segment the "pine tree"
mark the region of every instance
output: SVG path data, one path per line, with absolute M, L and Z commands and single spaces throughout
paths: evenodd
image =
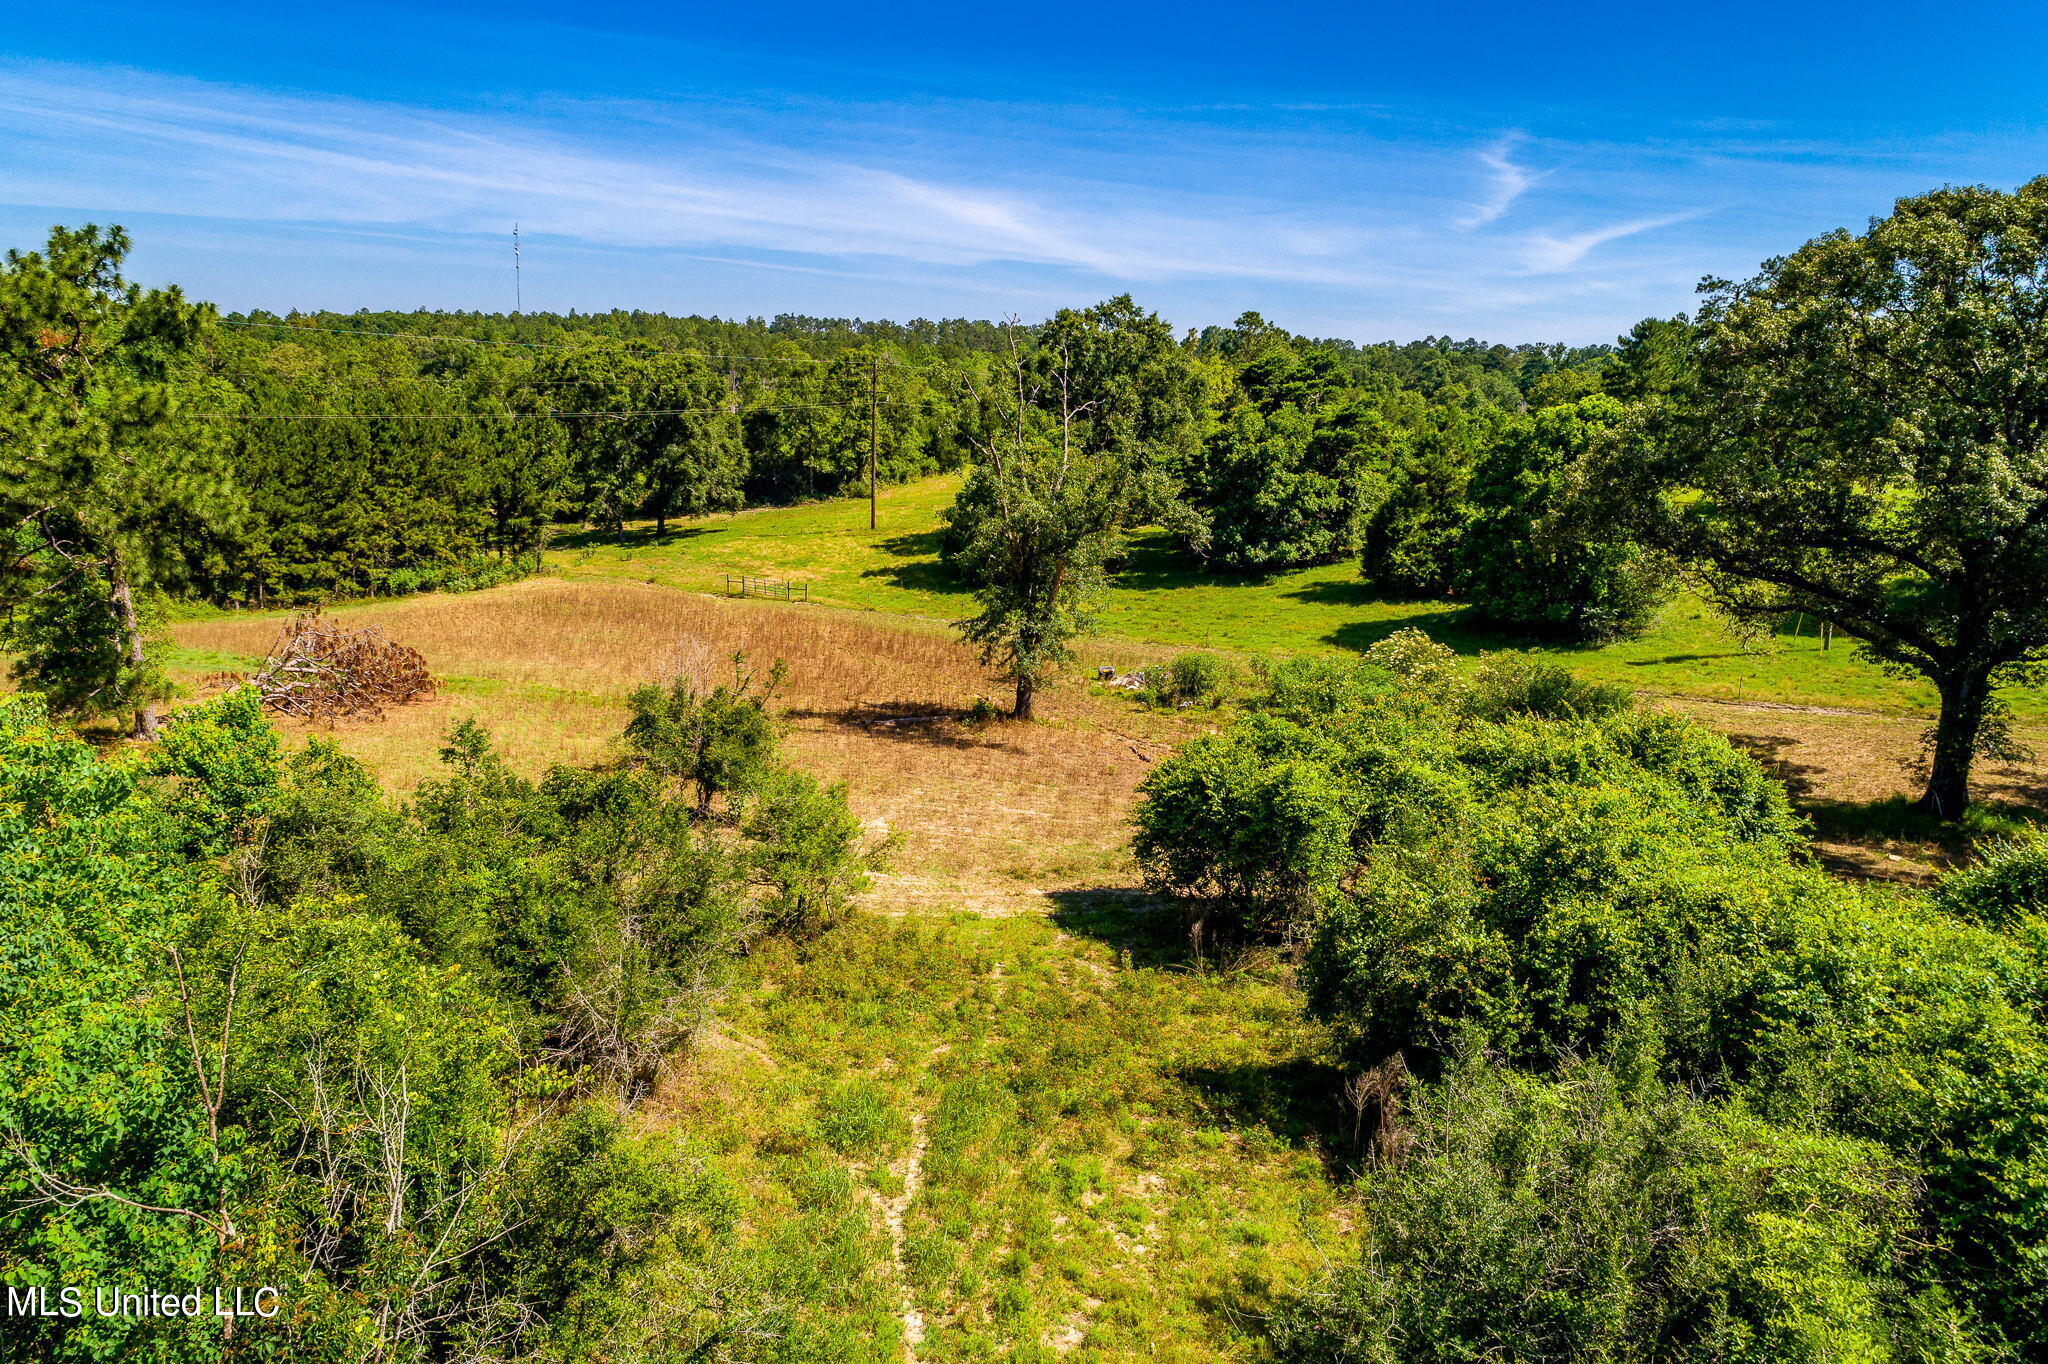
M 202 362 L 213 310 L 186 302 L 177 288 L 142 290 L 119 273 L 130 243 L 124 230 L 53 228 L 44 252 L 10 251 L 0 272 L 0 518 L 20 549 L 9 577 L 15 626 L 47 624 L 53 609 L 78 627 L 70 643 L 45 629 L 15 661 L 18 680 L 82 713 L 131 714 L 136 738 L 154 737 L 164 682 L 146 654 L 142 601 L 187 579 L 207 544 L 238 520 L 239 503 L 223 457 L 222 424 L 201 416 L 225 389 L 205 378 Z

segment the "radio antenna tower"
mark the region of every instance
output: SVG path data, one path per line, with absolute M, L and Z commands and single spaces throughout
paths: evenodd
M 519 227 L 515 221 L 512 237 L 515 271 L 515 313 L 523 313 L 523 282 L 521 273 Z

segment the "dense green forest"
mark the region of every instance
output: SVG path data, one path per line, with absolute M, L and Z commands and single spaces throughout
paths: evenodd
M 250 501 L 250 531 L 222 540 L 201 588 L 212 600 L 250 602 L 385 591 L 494 577 L 493 565 L 528 562 L 556 521 L 615 531 L 628 519 L 666 519 L 844 493 L 864 484 L 871 448 L 884 483 L 963 465 L 988 430 L 988 391 L 998 358 L 1013 339 L 1030 346 L 1038 329 L 963 320 L 898 324 L 793 317 L 737 322 L 656 315 L 256 314 L 221 318 L 203 367 L 234 395 L 220 417 L 230 428 L 231 464 Z M 1356 515 L 1360 476 L 1392 461 L 1392 447 L 1412 431 L 1456 429 L 1454 458 L 1466 461 L 1487 430 L 1484 418 L 1593 392 L 1610 348 L 1512 347 L 1439 339 L 1367 347 L 1290 336 L 1254 316 L 1174 342 L 1163 324 L 1121 299 L 1094 311 L 1098 326 L 1144 327 L 1188 366 L 1184 448 L 1173 452 L 1203 510 L 1235 526 L 1244 499 L 1347 501 L 1346 513 L 1304 512 L 1325 523 Z M 1217 566 L 1239 570 L 1343 556 L 1355 550 L 1355 531 L 1316 523 L 1239 542 L 1234 531 L 1213 549 Z M 1287 437 L 1263 428 L 1307 413 L 1334 435 L 1275 460 Z M 1328 481 L 1332 492 L 1258 486 L 1256 478 Z
M 257 601 L 346 592 L 407 590 L 530 558 L 555 518 L 615 531 L 627 518 L 666 518 L 844 493 L 864 480 L 871 447 L 883 482 L 960 466 L 986 428 L 983 394 L 1005 333 L 987 322 L 895 325 L 789 318 L 743 324 L 641 315 L 530 317 L 359 314 L 225 318 L 208 365 L 234 392 L 231 464 L 248 493 L 254 533 L 223 542 L 203 590 L 219 601 Z M 1206 333 L 1179 345 L 1206 388 L 1189 396 L 1187 464 L 1206 509 L 1231 519 L 1241 499 L 1292 495 L 1246 484 L 1245 463 L 1275 464 L 1263 422 L 1331 408 L 1322 425 L 1354 432 L 1287 455 L 1294 464 L 1263 475 L 1326 480 L 1354 505 L 1358 480 L 1395 437 L 1357 435 L 1394 393 L 1418 395 L 1381 422 L 1405 432 L 1432 424 L 1456 428 L 1468 446 L 1485 429 L 1440 413 L 1511 412 L 1586 388 L 1603 353 L 1439 341 L 1371 348 L 1301 341 L 1248 317 L 1234 331 Z M 1354 547 L 1343 528 L 1309 527 L 1216 546 L 1218 565 L 1243 569 L 1341 555 Z M 1201 459 L 1192 454 L 1241 399 L 1257 409 Z

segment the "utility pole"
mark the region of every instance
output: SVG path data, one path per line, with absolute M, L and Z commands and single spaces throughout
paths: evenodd
M 512 236 L 515 267 L 515 314 L 523 314 L 523 283 L 521 271 L 519 225 L 515 222 Z
M 870 416 L 870 458 L 869 462 L 870 486 L 870 530 L 877 529 L 877 473 L 878 451 L 878 401 L 879 357 L 871 357 Z

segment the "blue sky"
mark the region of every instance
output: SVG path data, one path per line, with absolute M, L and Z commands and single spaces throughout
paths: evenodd
M 521 223 L 529 309 L 632 307 L 728 315 L 1025 316 L 1128 291 L 1182 327 L 1227 322 L 1248 308 L 1299 331 L 1367 340 L 1447 334 L 1505 340 L 1608 340 L 1638 317 L 1687 309 L 1702 274 L 1737 275 L 1829 228 L 1860 225 L 1899 196 L 1958 181 L 2010 186 L 2048 169 L 2048 7 L 1998 5 L 1422 5 L 931 5 L 450 3 L 125 5 L 84 1 L 11 13 L 0 63 L 0 244 L 33 245 L 51 222 L 121 221 L 137 239 L 131 273 L 237 308 L 510 308 L 513 283 L 507 233 Z

